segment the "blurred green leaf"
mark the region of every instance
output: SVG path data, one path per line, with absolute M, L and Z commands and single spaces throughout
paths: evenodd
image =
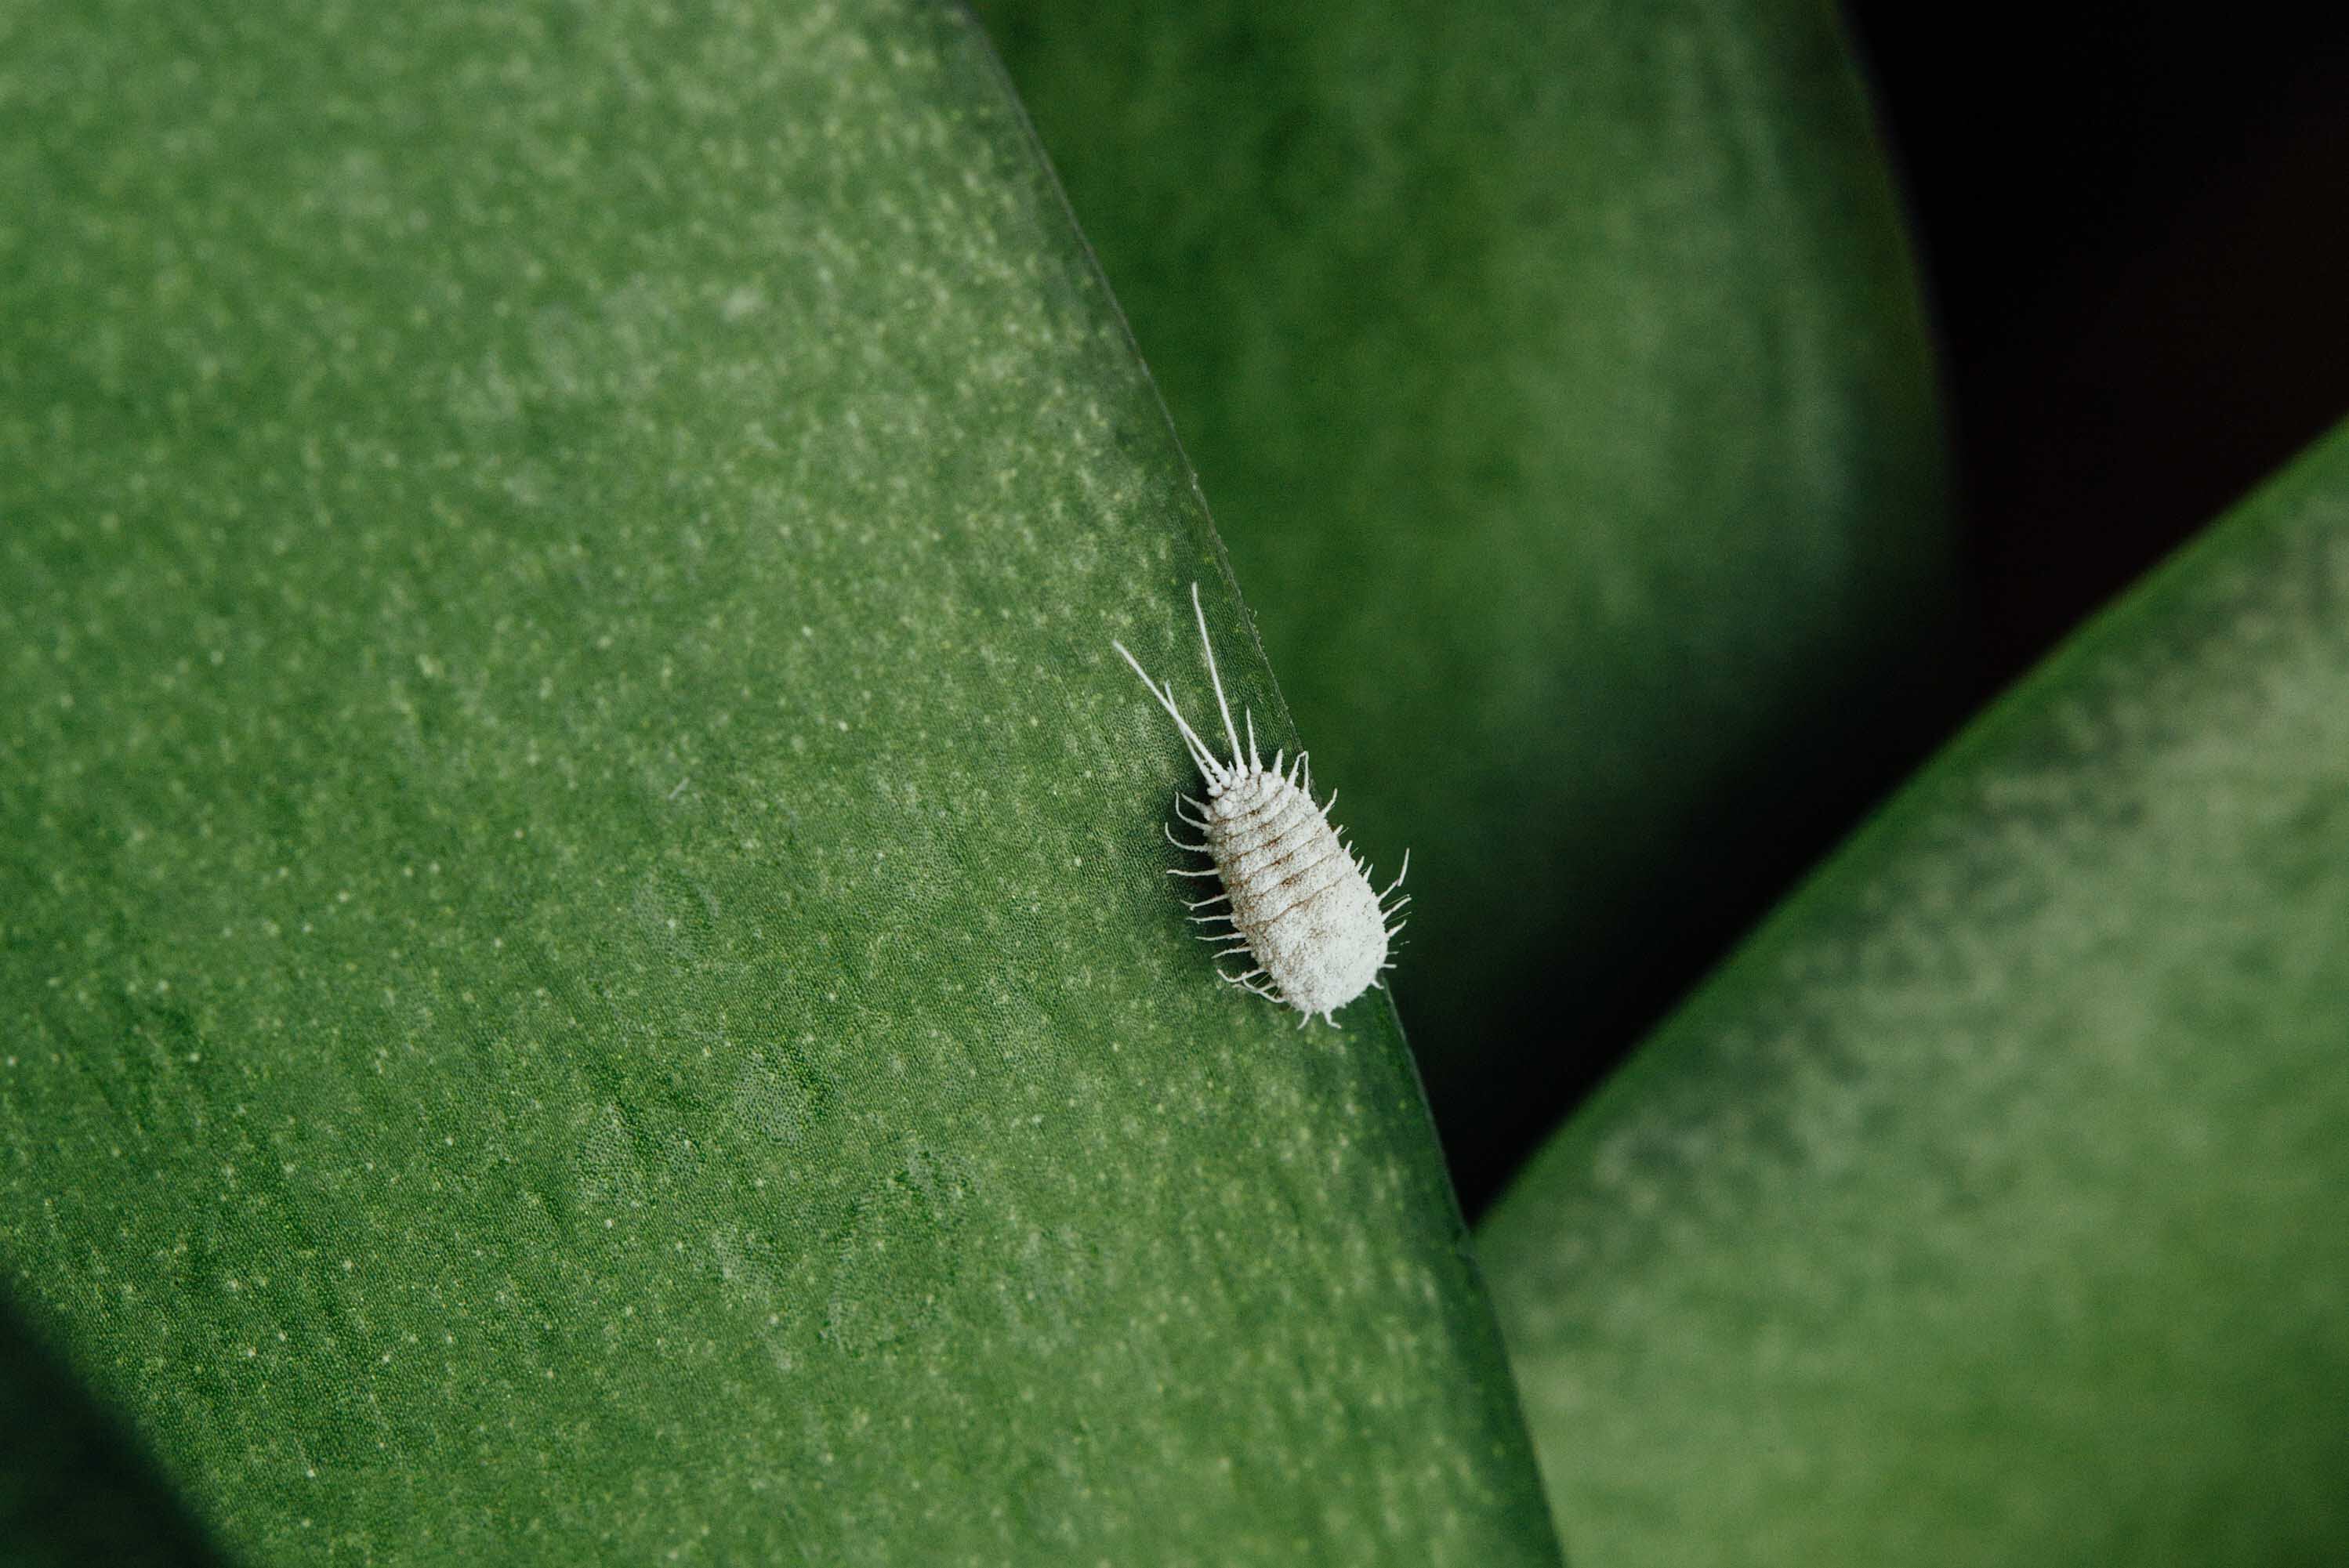
M 1580 1563 L 2329 1563 L 2349 1554 L 2349 428 L 2317 449 L 2080 635 L 1969 732 L 1754 938 L 1547 1149 L 1485 1225 L 1480 1240 L 1557 1511 Z
M 1827 8 L 1810 0 L 1248 4 L 978 0 L 1200 469 L 1307 740 L 1363 847 L 1388 866 L 1410 845 L 1420 904 L 1396 985 L 1451 1150 L 1473 1189 L 1550 1121 L 1568 1091 L 1794 875 L 1946 712 L 1936 696 L 1954 567 L 1928 349 L 1893 200 L 1857 87 Z
M 1160 825 L 1184 772 L 1180 746 L 1108 646 L 1114 633 L 1199 699 L 1183 584 L 1205 577 L 1236 692 L 1288 738 L 1165 419 L 976 32 L 941 5 L 157 7 L 55 0 L 0 20 L 0 1263 L 10 1296 L 238 1562 L 1546 1563 L 1556 1546 L 1410 1064 L 1382 1001 L 1318 1031 L 1219 984 L 1170 892 Z

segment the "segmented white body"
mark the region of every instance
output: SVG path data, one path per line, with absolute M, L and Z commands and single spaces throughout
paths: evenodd
M 1228 982 L 1301 1012 L 1300 1026 L 1318 1014 L 1334 1024 L 1334 1012 L 1381 981 L 1400 922 L 1386 923 L 1409 903 L 1407 896 L 1387 903 L 1402 882 L 1402 874 L 1382 893 L 1372 892 L 1366 864 L 1355 857 L 1327 817 L 1336 797 L 1316 807 L 1306 754 L 1285 765 L 1285 751 L 1268 769 L 1257 751 L 1251 714 L 1245 714 L 1248 744 L 1244 754 L 1232 720 L 1195 583 L 1191 593 L 1212 684 L 1232 754 L 1228 762 L 1218 759 L 1188 724 L 1170 691 L 1152 679 L 1121 642 L 1112 644 L 1178 727 L 1189 754 L 1206 781 L 1206 801 L 1178 795 L 1177 818 L 1204 832 L 1202 843 L 1170 842 L 1211 856 L 1213 870 L 1173 872 L 1171 875 L 1219 878 L 1224 892 L 1189 905 L 1196 923 L 1224 923 L 1228 929 L 1206 934 L 1206 940 L 1228 944 L 1215 956 L 1249 955 L 1256 967 L 1239 975 L 1217 971 Z

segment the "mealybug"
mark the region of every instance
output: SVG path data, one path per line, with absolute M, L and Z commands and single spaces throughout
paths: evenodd
M 1180 794 L 1175 815 L 1205 834 L 1204 842 L 1186 845 L 1166 830 L 1171 843 L 1211 856 L 1213 870 L 1171 872 L 1179 876 L 1220 878 L 1224 892 L 1188 905 L 1196 923 L 1225 923 L 1228 930 L 1206 934 L 1206 940 L 1232 943 L 1215 956 L 1250 955 L 1256 967 L 1237 975 L 1217 969 L 1223 979 L 1302 1013 L 1299 1026 L 1318 1014 L 1334 1024 L 1334 1012 L 1372 985 L 1389 966 L 1389 942 L 1402 928 L 1385 923 L 1409 903 L 1408 895 L 1387 903 L 1403 881 L 1401 873 L 1383 893 L 1371 891 L 1366 863 L 1356 859 L 1327 818 L 1337 796 L 1316 807 L 1305 753 L 1284 768 L 1285 751 L 1267 769 L 1257 750 L 1251 713 L 1245 714 L 1248 746 L 1244 755 L 1229 712 L 1195 583 L 1191 596 L 1210 676 L 1233 758 L 1220 762 L 1188 725 L 1167 687 L 1154 682 L 1121 642 L 1112 644 L 1176 724 L 1192 759 L 1206 780 L 1206 803 Z M 1196 913 L 1218 904 L 1228 906 L 1221 913 Z

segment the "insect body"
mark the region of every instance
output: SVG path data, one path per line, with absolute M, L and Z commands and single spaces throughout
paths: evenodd
M 1290 763 L 1278 752 L 1269 769 L 1260 759 L 1250 714 L 1245 716 L 1248 745 L 1244 754 L 1220 681 L 1195 583 L 1191 593 L 1212 684 L 1232 755 L 1228 762 L 1219 760 L 1185 719 L 1170 691 L 1154 682 L 1121 642 L 1112 644 L 1177 725 L 1188 752 L 1207 783 L 1205 802 L 1179 795 L 1178 818 L 1205 835 L 1202 843 L 1170 842 L 1211 856 L 1214 869 L 1170 874 L 1220 878 L 1223 892 L 1188 905 L 1198 923 L 1224 923 L 1205 939 L 1230 943 L 1215 956 L 1249 955 L 1256 966 L 1237 975 L 1217 969 L 1231 983 L 1301 1012 L 1300 1026 L 1317 1014 L 1334 1023 L 1334 1012 L 1374 984 L 1390 964 L 1390 941 L 1402 928 L 1386 923 L 1409 902 L 1407 896 L 1387 903 L 1403 880 L 1400 874 L 1383 893 L 1371 891 L 1365 864 L 1354 857 L 1327 818 L 1336 796 L 1316 807 L 1305 753 Z

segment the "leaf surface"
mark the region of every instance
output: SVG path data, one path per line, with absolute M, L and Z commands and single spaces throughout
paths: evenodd
M 2319 1563 L 2349 1551 L 2349 429 L 2325 441 L 2074 640 L 1957 742 L 1748 944 L 1554 1141 L 1484 1224 L 1479 1239 L 1566 1535 L 1584 1564 Z
M 1161 823 L 1185 772 L 1180 745 L 1109 646 L 1120 635 L 1195 705 L 1205 697 L 1183 589 L 1204 578 L 1235 696 L 1288 736 L 1164 415 L 983 45 L 958 12 L 926 4 L 691 8 L 414 2 L 388 7 L 16 5 L 0 61 L 0 1279 L 93 1399 L 122 1415 L 206 1531 L 238 1562 L 1552 1563 L 1557 1549 L 1411 1066 L 1383 1000 L 1317 1031 L 1218 983 L 1172 893 Z
M 1298 5 L 978 0 L 1206 481 L 1288 696 L 1362 848 L 1388 867 L 1409 847 L 1418 905 L 1396 985 L 1458 1175 L 1472 1199 L 1498 1181 L 1578 1088 L 1795 876 L 1948 712 L 1940 699 L 1954 569 L 1935 397 L 1916 288 L 1879 152 L 1833 17 L 1813 0 L 1332 0 Z

